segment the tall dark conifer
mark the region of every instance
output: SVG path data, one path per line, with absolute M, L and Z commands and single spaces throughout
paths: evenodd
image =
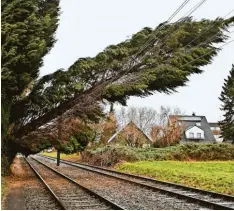
M 42 65 L 42 60 L 51 48 L 55 42 L 54 34 L 57 28 L 59 11 L 59 0 L 35 0 L 31 1 L 19 0 L 3 0 L 1 4 L 2 6 L 2 12 L 1 16 L 2 20 L 2 48 L 1 46 L 2 54 L 2 96 L 4 99 L 17 100 L 28 86 L 38 77 L 39 69 Z
M 86 121 L 97 121 L 102 114 L 99 103 L 103 100 L 125 104 L 130 96 L 138 96 L 142 97 L 150 95 L 156 92 L 162 92 L 169 93 L 175 91 L 177 87 L 185 85 L 191 74 L 203 73 L 201 67 L 210 63 L 219 50 L 212 44 L 227 41 L 225 33 L 234 22 L 234 17 L 225 20 L 220 18 L 213 20 L 204 20 L 196 21 L 189 17 L 182 19 L 175 23 L 163 23 L 164 27 L 159 26 L 154 29 L 147 27 L 136 33 L 131 38 L 116 45 L 109 46 L 94 57 L 80 58 L 65 71 L 60 70 L 38 79 L 39 69 L 42 65 L 43 58 L 55 42 L 54 33 L 57 27 L 59 11 L 59 0 L 2 0 L 2 100 L 3 138 L 7 133 L 7 138 L 2 139 L 3 143 L 2 155 L 9 160 L 17 152 L 25 153 L 24 148 L 31 152 L 33 147 L 39 149 L 34 141 L 42 141 L 36 136 L 42 134 L 41 129 L 49 131 L 48 126 L 52 123 L 56 124 L 56 119 L 62 115 L 65 120 L 69 115 Z M 152 41 L 142 50 L 148 40 Z M 49 145 L 43 145 L 42 149 Z M 158 38 L 154 37 L 156 33 Z
M 59 0 L 1 0 L 1 19 L 2 29 L 1 40 L 2 44 L 1 49 L 2 56 L 1 81 L 1 124 L 2 132 L 1 137 L 2 173 L 5 174 L 7 169 L 16 152 L 21 151 L 16 144 L 11 141 L 15 139 L 11 135 L 11 129 L 14 124 L 11 120 L 12 118 L 12 108 L 17 103 L 24 99 L 25 95 L 32 87 L 39 74 L 39 69 L 43 63 L 43 58 L 53 46 L 56 40 L 54 34 L 58 26 L 59 4 Z
M 221 121 L 221 125 L 222 135 L 225 141 L 230 140 L 234 142 L 234 65 L 232 65 L 232 70 L 231 68 L 230 74 L 227 79 L 224 80 L 224 83 L 223 90 L 219 99 L 223 102 L 221 109 L 222 110 L 224 111 L 224 119 L 225 120 Z

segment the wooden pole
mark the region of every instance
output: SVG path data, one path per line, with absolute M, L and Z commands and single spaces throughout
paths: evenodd
M 62 128 L 60 127 L 62 127 L 61 123 L 62 121 L 61 117 L 59 117 L 58 122 L 58 140 L 61 141 L 62 132 Z M 61 150 L 57 149 L 57 166 L 60 166 L 60 151 Z
M 61 165 L 60 164 L 60 150 L 57 150 L 57 166 Z

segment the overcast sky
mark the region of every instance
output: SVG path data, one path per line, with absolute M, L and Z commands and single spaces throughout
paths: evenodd
M 76 61 L 80 57 L 94 56 L 110 44 L 117 44 L 126 39 L 146 26 L 154 28 L 160 23 L 167 20 L 170 16 L 184 0 L 86 0 L 61 0 L 61 13 L 59 26 L 56 34 L 57 42 L 54 47 L 44 59 L 44 65 L 41 69 L 41 76 L 55 71 L 60 68 L 66 69 Z M 218 98 L 221 92 L 224 79 L 228 76 L 232 63 L 234 63 L 234 41 L 223 49 L 214 59 L 212 64 L 204 67 L 204 73 L 191 76 L 187 86 L 176 89 L 179 92 L 169 95 L 156 93 L 152 96 L 145 98 L 140 98 L 132 97 L 128 102 L 128 106 L 146 106 L 158 109 L 161 105 L 174 107 L 178 107 L 188 115 L 194 112 L 198 115 L 205 115 L 210 122 L 219 121 L 223 115 L 220 109 L 221 103 Z M 223 17 L 234 8 L 234 0 L 207 0 L 197 11 L 193 13 L 194 18 L 198 20 L 204 18 L 213 19 L 217 17 Z M 173 22 L 184 15 L 191 8 L 201 0 L 190 0 L 189 4 L 173 19 Z M 229 40 L 234 39 L 234 33 L 231 33 Z M 233 11 L 228 17 L 233 16 Z

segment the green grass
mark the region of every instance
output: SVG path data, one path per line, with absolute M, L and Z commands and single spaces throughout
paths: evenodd
M 130 163 L 128 162 L 117 164 L 115 168 L 121 171 L 143 175 L 149 176 L 159 180 L 168 181 L 195 187 L 207 190 L 234 195 L 234 161 L 224 161 L 194 162 L 172 161 L 141 161 Z
M 69 160 L 73 161 L 77 161 L 80 160 L 80 156 L 77 152 L 77 155 L 76 153 L 72 154 L 67 154 L 61 153 L 60 156 L 61 159 Z M 54 157 L 56 158 L 57 156 L 57 152 L 45 152 L 41 153 L 41 154 L 49 156 Z

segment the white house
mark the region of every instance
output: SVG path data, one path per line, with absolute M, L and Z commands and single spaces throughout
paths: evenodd
M 194 114 L 190 115 L 177 115 L 176 117 L 176 121 L 178 125 L 181 125 L 183 132 L 181 136 L 181 143 L 184 143 L 192 141 L 193 143 L 193 141 L 201 143 L 213 143 L 216 141 L 214 135 L 211 130 L 210 126 L 205 116 L 197 116 Z M 170 117 L 169 115 L 169 121 L 175 119 L 175 116 L 171 115 Z
M 204 131 L 200 128 L 197 126 L 192 126 L 188 128 L 185 130 L 185 135 L 187 139 L 196 139 L 200 140 L 205 138 L 204 135 Z

